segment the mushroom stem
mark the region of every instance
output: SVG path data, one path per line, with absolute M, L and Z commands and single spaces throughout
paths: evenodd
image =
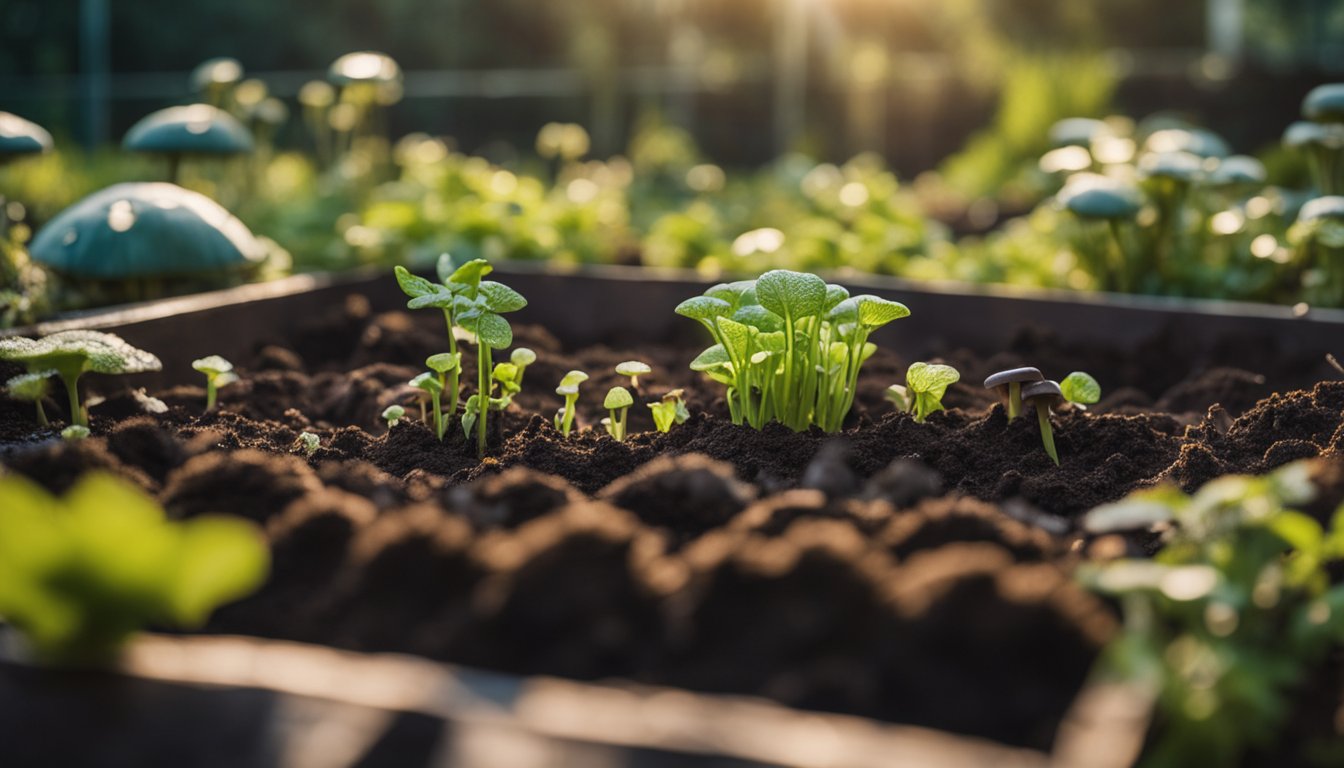
M 68 398 L 72 425 L 87 427 L 87 420 L 80 404 L 77 386 L 77 379 L 70 377 L 63 377 L 63 382 L 65 386 Z
M 1053 437 L 1052 427 L 1049 418 L 1049 408 L 1039 403 L 1036 409 L 1041 435 L 1045 450 L 1058 467 L 1059 461 Z
M 1015 419 L 1019 416 L 1021 409 L 1021 383 L 1012 381 L 1009 385 L 1009 393 L 1007 406 L 1009 420 Z
M 217 398 L 217 388 L 213 378 L 207 378 L 207 385 L 206 411 L 210 411 L 215 407 Z

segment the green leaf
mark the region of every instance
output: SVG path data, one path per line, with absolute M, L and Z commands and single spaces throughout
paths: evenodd
M 520 369 L 525 368 L 535 362 L 537 357 L 534 351 L 525 347 L 520 347 L 513 350 L 510 356 L 510 361 Z
M 178 565 L 175 576 L 168 583 L 173 620 L 188 628 L 201 626 L 215 608 L 250 594 L 264 582 L 269 566 L 269 550 L 257 527 L 242 519 L 222 517 L 198 517 L 183 524 L 177 551 Z
M 823 308 L 822 314 L 828 313 L 836 306 L 850 296 L 848 290 L 841 286 L 829 283 L 826 287 L 826 297 Z
M 473 259 L 460 266 L 449 277 L 446 283 L 456 286 L 460 286 L 470 298 L 475 298 L 479 286 L 483 277 L 493 271 L 493 267 L 485 259 Z
M 453 309 L 456 298 L 454 294 L 442 286 L 438 286 L 435 291 L 413 298 L 407 302 L 407 307 L 411 309 L 436 308 L 443 310 Z
M 731 314 L 732 308 L 730 304 L 722 299 L 705 296 L 696 296 L 682 302 L 673 310 L 679 315 L 698 320 L 708 322 L 716 318 Z
M 35 340 L 22 337 L 0 338 L 0 359 L 23 363 L 31 370 L 57 369 L 63 376 L 87 371 L 109 374 L 127 374 L 161 370 L 161 363 L 156 356 L 133 346 L 114 334 L 88 330 L 61 331 Z
M 403 266 L 395 266 L 394 272 L 398 285 L 406 295 L 414 298 L 434 293 L 442 288 L 426 279 L 413 274 Z
M 737 361 L 744 360 L 748 355 L 751 339 L 752 328 L 725 317 L 716 318 L 716 325 L 723 341 L 723 346 L 731 359 Z
M 690 364 L 692 371 L 703 372 L 732 363 L 728 353 L 722 345 L 716 344 L 701 352 Z
M 492 313 L 486 313 L 479 316 L 469 330 L 476 334 L 479 343 L 494 349 L 504 349 L 510 346 L 513 340 L 513 334 L 509 322 L 499 315 Z
M 443 387 L 440 383 L 435 375 L 431 373 L 421 373 L 409 381 L 409 386 L 423 390 L 431 394 L 438 394 L 443 392 Z
M 621 386 L 611 387 L 604 400 L 604 408 L 608 410 L 615 410 L 630 407 L 634 402 L 632 395 L 628 390 Z
M 750 305 L 739 308 L 732 316 L 733 320 L 755 328 L 763 332 L 771 332 L 782 331 L 784 326 L 783 318 L 759 305 Z
M 908 368 L 906 380 L 909 390 L 918 394 L 926 394 L 939 402 L 949 386 L 960 380 L 960 374 L 955 368 L 946 365 L 915 362 Z
M 883 326 L 895 320 L 909 316 L 910 312 L 906 306 L 898 302 L 891 301 L 870 295 L 861 295 L 853 299 L 856 305 L 858 322 L 866 328 L 872 330 Z
M 493 313 L 502 314 L 517 311 L 527 306 L 527 300 L 516 291 L 501 283 L 490 281 L 482 281 L 479 285 L 479 295 L 483 300 L 484 305 Z
M 511 383 L 518 377 L 518 367 L 509 361 L 496 364 L 491 378 L 502 383 Z
M 1101 399 L 1101 389 L 1099 383 L 1091 376 L 1084 372 L 1076 371 L 1071 373 L 1060 382 L 1060 388 L 1065 399 L 1075 404 L 1095 404 Z
M 571 370 L 563 377 L 560 383 L 560 387 L 568 388 L 573 387 L 577 390 L 578 385 L 590 378 L 585 372 L 577 370 Z
M 784 318 L 785 322 L 822 314 L 827 298 L 827 287 L 825 282 L 814 275 L 786 270 L 772 270 L 760 276 L 756 282 L 756 294 L 761 306 Z
M 447 373 L 458 369 L 460 365 L 460 354 L 446 353 L 440 353 L 430 356 L 426 361 L 426 366 L 437 373 Z
M 744 305 L 743 297 L 754 290 L 754 280 L 744 280 L 727 283 L 721 283 L 713 286 L 706 290 L 703 295 L 725 301 L 729 306 L 729 314 Z
M 1267 521 L 1267 528 L 1295 549 L 1302 552 L 1314 553 L 1320 549 L 1325 538 L 1325 534 L 1321 525 L 1313 518 L 1303 513 L 1291 510 L 1280 510 Z

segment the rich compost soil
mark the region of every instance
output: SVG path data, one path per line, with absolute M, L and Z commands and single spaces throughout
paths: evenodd
M 1335 455 L 1344 436 L 1344 383 L 1324 381 L 1307 390 L 1270 395 L 1259 371 L 1165 359 L 1159 341 L 1139 358 L 1114 351 L 1070 349 L 1047 335 L 1024 332 L 1010 350 L 986 360 L 954 350 L 944 356 L 964 373 L 945 399 L 949 409 L 918 425 L 881 398 L 910 362 L 881 351 L 866 365 L 855 410 L 843 434 L 796 433 L 775 424 L 758 432 L 731 424 L 719 389 L 686 368 L 697 349 L 672 346 L 570 349 L 538 327 L 518 327 L 516 342 L 538 353 L 513 408 L 492 423 L 489 457 L 481 462 L 455 422 L 441 444 L 418 418 L 418 406 L 403 385 L 427 356 L 446 347 L 438 317 L 374 313 L 357 298 L 291 333 L 259 344 L 215 412 L 202 414 L 204 391 L 194 386 L 151 392 L 168 410 L 147 415 L 143 398 L 91 375 L 85 386 L 107 394 L 91 408 L 93 439 L 67 444 L 35 429 L 30 405 L 0 398 L 0 461 L 58 492 L 87 470 L 108 469 L 146 488 L 177 518 L 224 512 L 261 523 L 273 547 L 273 576 L 257 595 L 219 611 L 206 631 L 295 639 L 366 651 L 398 651 L 514 673 L 627 679 L 701 690 L 756 694 L 801 707 L 841 711 L 1045 748 L 1117 622 L 1115 609 L 1073 583 L 1071 569 L 1083 557 L 1142 551 L 1143 541 L 1089 540 L 1076 530 L 1079 513 L 1137 488 L 1168 480 L 1190 489 L 1222 473 L 1263 471 L 1298 458 Z M 1034 419 L 1007 420 L 1002 406 L 977 384 L 994 369 L 1033 364 L 1057 379 L 1077 367 L 1091 371 L 1110 391 L 1092 410 L 1060 412 L 1054 419 L 1061 466 L 1045 456 Z M 606 388 L 626 381 L 611 369 L 627 358 L 647 361 L 655 371 L 640 381 L 639 404 L 684 387 L 693 417 L 667 434 L 654 433 L 648 410 L 637 403 L 630 416 L 631 438 L 619 444 L 597 426 Z M 580 432 L 565 440 L 551 425 L 557 381 L 573 367 L 590 373 L 580 404 Z M 389 431 L 378 414 L 393 401 L 407 404 L 408 417 Z M 1277 366 L 1270 351 L 1228 348 L 1249 365 Z M 321 448 L 307 458 L 296 441 L 305 429 L 321 436 Z M 1337 500 L 1344 482 L 1326 483 Z

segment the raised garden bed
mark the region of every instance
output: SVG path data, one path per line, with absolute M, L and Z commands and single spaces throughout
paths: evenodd
M 219 611 L 206 631 L 302 641 L 367 652 L 393 651 L 515 674 L 627 680 L 708 692 L 759 695 L 797 708 L 838 712 L 980 737 L 1042 753 L 1052 748 L 1100 650 L 1117 629 L 1115 608 L 1076 584 L 1071 571 L 1092 545 L 1076 526 L 1083 511 L 1164 479 L 1191 488 L 1224 473 L 1261 472 L 1299 458 L 1335 453 L 1344 412 L 1344 391 L 1323 361 L 1344 328 L 1339 314 L 1137 300 L 1102 302 L 915 290 L 893 281 L 859 284 L 907 303 L 914 314 L 873 337 L 881 349 L 864 369 L 855 409 L 842 435 L 736 427 L 728 421 L 721 391 L 685 367 L 700 348 L 695 324 L 671 313 L 677 302 L 704 289 L 700 280 L 607 270 L 567 276 L 513 269 L 502 278 L 532 301 L 515 321 L 516 340 L 539 354 L 513 407 L 494 426 L 484 463 L 454 424 L 442 444 L 414 417 L 388 431 L 379 417 L 389 392 L 443 346 L 441 318 L 410 316 L 390 276 L 341 283 L 311 278 L 71 320 L 76 326 L 107 328 L 163 358 L 164 372 L 139 379 L 169 410 L 150 418 L 118 382 L 89 380 L 107 399 L 92 408 L 93 439 L 77 443 L 34 440 L 31 406 L 0 398 L 0 438 L 5 466 L 62 491 L 85 469 L 111 469 L 155 494 L 175 518 L 222 511 L 262 522 L 272 545 L 274 572 L 261 593 Z M 683 387 L 693 418 L 664 435 L 653 433 L 647 408 L 631 409 L 631 439 L 619 444 L 598 429 L 563 439 L 548 419 L 561 402 L 550 390 L 568 369 L 589 371 L 579 422 L 595 426 L 616 363 L 633 357 L 653 364 L 637 403 Z M 1057 419 L 1058 468 L 1044 454 L 1034 423 L 1011 421 L 978 382 L 993 370 L 1031 364 L 1054 376 L 1087 369 L 1108 389 L 1098 407 Z M 964 373 L 944 401 L 951 409 L 918 425 L 882 400 L 909 362 L 938 356 Z M 213 352 L 238 362 L 243 381 L 220 392 L 221 411 L 202 415 L 204 395 L 189 361 Z M 303 430 L 318 434 L 322 446 L 309 458 L 295 443 Z M 1134 537 L 1125 544 L 1137 554 L 1148 542 Z

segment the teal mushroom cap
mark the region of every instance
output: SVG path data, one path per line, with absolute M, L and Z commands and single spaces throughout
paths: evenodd
M 149 114 L 132 126 L 123 139 L 123 147 L 127 150 L 174 155 L 199 154 L 237 154 L 249 152 L 254 148 L 251 134 L 236 118 L 216 107 L 206 104 L 194 104 L 189 106 L 171 107 Z
M 34 260 L 58 272 L 87 279 L 110 280 L 193 275 L 244 269 L 265 259 L 265 248 L 242 223 L 219 204 L 201 194 L 167 183 L 123 183 L 96 192 L 58 214 L 34 237 L 29 251 Z
M 237 59 L 230 57 L 219 57 L 206 60 L 197 66 L 191 73 L 190 82 L 192 89 L 197 92 L 203 92 L 211 88 L 234 85 L 242 79 L 244 72 L 242 65 Z
M 1071 178 L 1058 195 L 1059 202 L 1077 216 L 1093 219 L 1126 219 L 1134 217 L 1142 207 L 1138 190 L 1129 184 L 1094 174 L 1080 174 Z
M 1186 153 L 1202 158 L 1222 158 L 1231 154 L 1231 149 L 1223 138 L 1208 130 L 1196 128 L 1167 128 L 1156 131 L 1149 135 L 1144 144 L 1145 151 L 1157 154 Z
M 37 124 L 10 113 L 0 111 L 0 156 L 7 156 L 45 153 L 52 149 L 53 141 L 50 133 Z
M 1191 182 L 1203 177 L 1204 160 L 1198 155 L 1185 151 L 1173 151 L 1171 152 L 1150 153 L 1142 156 L 1139 163 L 1139 171 L 1145 178 L 1162 178 L 1185 182 Z
M 1333 83 L 1318 86 L 1310 91 L 1304 99 L 1302 108 L 1304 116 L 1312 120 L 1335 123 L 1344 122 L 1344 83 Z
M 1209 175 L 1210 183 L 1217 186 L 1257 185 L 1266 182 L 1267 174 L 1264 165 L 1256 158 L 1244 155 L 1235 155 L 1221 160 L 1218 165 Z
M 1344 220 L 1344 196 L 1333 195 L 1314 198 L 1303 205 L 1299 211 L 1298 222 L 1309 222 L 1328 219 L 1335 220 Z
M 333 61 L 328 71 L 328 79 L 333 83 L 340 86 L 359 84 L 381 85 L 401 81 L 401 69 L 395 60 L 383 53 L 372 51 L 360 51 L 346 54 Z
M 1307 121 L 1296 121 L 1288 126 L 1283 135 L 1282 142 L 1285 147 L 1296 149 L 1314 145 L 1337 147 L 1344 145 L 1344 132 L 1339 125 L 1326 125 L 1319 123 Z
M 1089 147 L 1095 137 L 1109 129 L 1106 123 L 1099 119 L 1074 117 L 1060 120 L 1052 125 L 1047 133 L 1051 145 L 1055 147 L 1078 146 Z

